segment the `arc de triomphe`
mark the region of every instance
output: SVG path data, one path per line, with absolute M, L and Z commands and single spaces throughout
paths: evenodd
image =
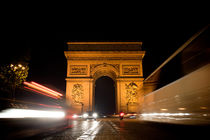
M 67 67 L 66 90 L 66 100 L 73 110 L 78 113 L 81 112 L 81 108 L 84 111 L 94 110 L 95 92 L 95 81 L 99 78 L 103 76 L 107 76 L 113 79 L 115 83 L 116 110 L 118 112 L 123 111 L 127 111 L 129 106 L 129 111 L 132 112 L 138 111 L 137 110 L 139 103 L 138 97 L 140 89 L 143 83 L 142 60 L 146 52 L 141 50 L 142 42 L 67 42 L 68 50 L 64 52 L 67 59 Z

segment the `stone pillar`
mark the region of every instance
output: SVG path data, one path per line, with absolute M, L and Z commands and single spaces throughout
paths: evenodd
M 74 91 L 77 90 L 83 93 L 82 100 L 81 98 L 80 102 L 83 103 L 83 111 L 88 111 L 92 109 L 92 81 L 94 81 L 90 78 L 66 78 L 67 83 L 66 90 L 66 101 L 70 107 L 71 110 L 76 113 L 81 113 L 82 104 L 75 102 L 75 100 L 73 98 Z M 77 91 L 75 92 L 76 93 Z
M 69 106 L 71 106 L 70 97 L 70 80 L 69 82 L 66 78 L 66 104 Z
M 89 111 L 93 110 L 93 80 L 91 77 L 89 80 Z
M 116 111 L 118 114 L 121 110 L 121 99 L 120 101 L 121 97 L 121 92 L 120 94 L 121 90 L 120 85 L 120 80 L 118 79 L 116 79 L 117 90 L 114 92 L 117 92 L 116 97 Z
M 135 86 L 133 85 L 136 85 L 137 89 L 136 88 L 137 95 L 139 95 L 139 93 L 140 95 L 139 90 L 142 86 L 143 80 L 143 78 L 123 78 L 119 77 L 121 78 L 117 78 L 117 103 L 116 101 L 117 107 L 117 112 L 119 113 L 120 111 L 127 112 L 127 111 L 132 112 L 137 112 L 138 110 L 139 100 L 138 98 L 139 96 L 137 96 L 136 100 L 128 105 L 127 106 L 128 101 L 126 97 L 127 87 L 128 86 L 130 85 L 131 90 L 133 87 L 135 91 Z

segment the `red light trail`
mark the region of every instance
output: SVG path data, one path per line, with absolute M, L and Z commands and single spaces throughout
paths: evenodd
M 31 83 L 27 82 L 24 82 L 24 85 L 29 86 L 29 87 L 24 87 L 27 89 L 37 92 L 46 96 L 47 96 L 58 99 L 59 98 L 61 98 L 61 96 L 64 96 L 60 93 L 55 91 L 48 88 L 44 86 L 34 82 L 29 82 Z M 30 87 L 31 87 L 32 88 L 28 88 Z

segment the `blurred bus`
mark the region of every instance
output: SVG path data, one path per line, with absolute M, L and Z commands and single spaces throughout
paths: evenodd
M 143 89 L 144 96 L 144 100 L 140 110 L 142 114 L 142 118 L 146 120 L 169 122 L 185 123 L 186 122 L 191 123 L 195 123 L 210 124 L 210 35 L 210 31 L 209 26 L 207 26 L 201 30 L 193 36 L 186 42 L 165 61 L 150 75 L 144 80 Z

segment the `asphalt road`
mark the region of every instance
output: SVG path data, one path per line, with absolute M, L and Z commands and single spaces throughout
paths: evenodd
M 46 140 L 100 140 L 165 140 L 196 139 L 209 139 L 210 127 L 209 125 L 183 125 L 177 124 L 159 123 L 143 121 L 136 119 L 128 119 L 120 120 L 116 118 L 115 119 L 111 118 L 105 118 L 107 119 L 90 120 L 84 121 L 86 120 L 75 120 L 71 121 L 70 120 L 66 130 L 41 139 Z

